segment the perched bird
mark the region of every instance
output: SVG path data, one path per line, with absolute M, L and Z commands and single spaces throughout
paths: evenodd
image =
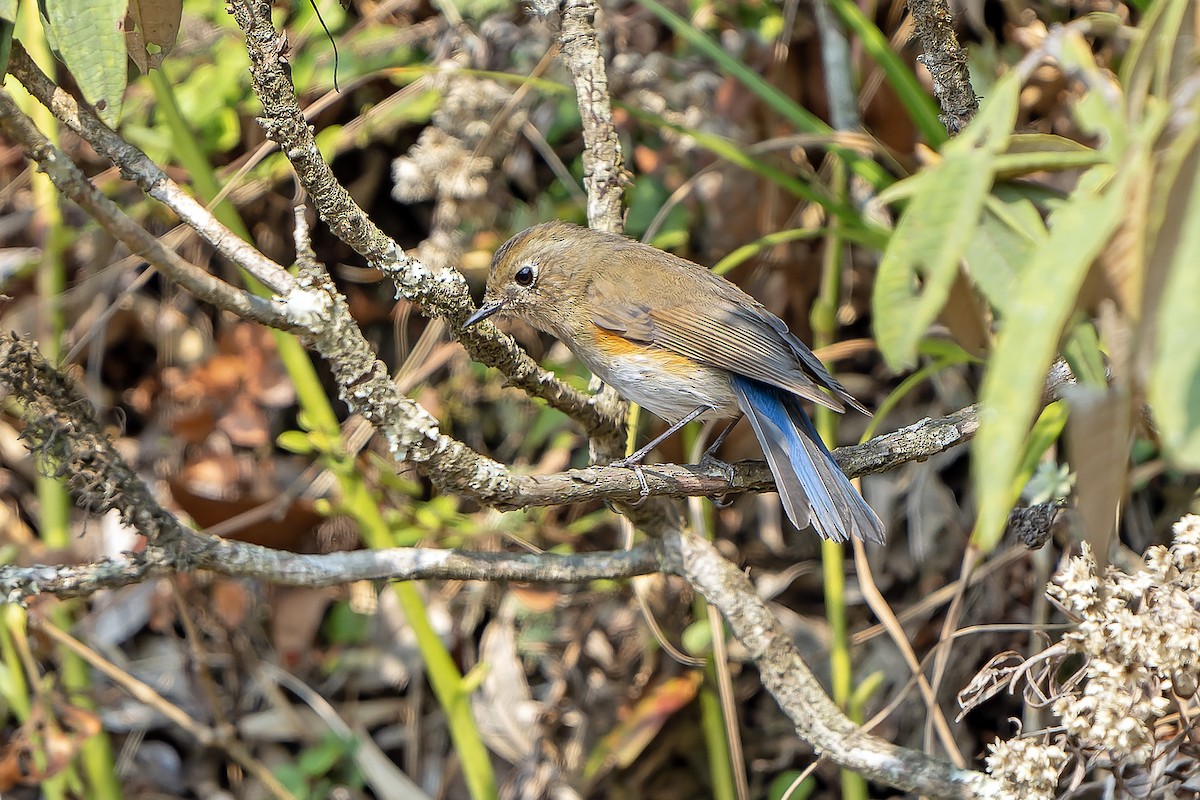
M 519 318 L 561 340 L 591 371 L 627 398 L 672 424 L 669 434 L 688 421 L 749 418 L 769 463 L 789 518 L 800 530 L 811 524 L 821 536 L 840 542 L 853 537 L 872 542 L 884 541 L 884 525 L 834 462 L 801 405 L 804 399 L 842 413 L 847 405 L 868 414 L 778 317 L 730 282 L 699 265 L 627 238 L 561 222 L 548 222 L 520 232 L 495 252 L 482 305 L 464 324 L 470 326 L 499 313 Z M 634 463 L 662 438 L 630 457 Z

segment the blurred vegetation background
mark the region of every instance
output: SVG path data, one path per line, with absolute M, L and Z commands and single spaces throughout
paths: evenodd
M 1182 0 L 966 0 L 953 6 L 981 111 L 957 138 L 946 134 L 903 2 L 604 1 L 597 19 L 629 175 L 627 233 L 721 271 L 782 316 L 876 415 L 817 418 L 826 439 L 843 445 L 982 402 L 976 443 L 863 480 L 863 491 L 889 528 L 889 543 L 853 558 L 789 527 L 774 496 L 742 496 L 723 509 L 695 500 L 698 526 L 742 566 L 843 705 L 885 739 L 980 767 L 988 742 L 1056 725 L 1048 709 L 1001 691 L 958 720 L 956 695 L 997 653 L 1036 654 L 1065 617 L 1043 595 L 1054 570 L 1085 541 L 1106 562 L 1131 571 L 1195 503 L 1200 480 L 1200 105 L 1196 6 Z M 714 664 L 714 630 L 701 603 L 681 580 L 663 577 L 564 587 L 461 583 L 290 590 L 206 573 L 158 579 L 82 601 L 40 601 L 32 607 L 195 719 L 232 733 L 292 797 L 782 797 L 813 758 L 733 643 L 724 707 Z M 172 509 L 213 533 L 298 552 L 407 545 L 572 552 L 620 547 L 620 519 L 600 504 L 501 513 L 437 493 L 414 471 L 396 473 L 385 454 L 340 444 L 329 377 L 291 341 L 207 307 L 131 255 L 31 169 L 20 148 L 0 139 L 0 330 L 34 334 L 47 355 L 72 370 L 129 459 Z M 281 46 L 324 155 L 370 218 L 431 269 L 458 267 L 480 291 L 492 252 L 515 231 L 550 218 L 585 222 L 579 112 L 569 78 L 554 56 L 556 26 L 517 4 L 495 0 L 278 3 Z M 87 97 L 113 126 L 275 261 L 294 261 L 291 166 L 259 130 L 243 38 L 222 2 L 188 0 L 174 36 L 114 59 L 102 1 L 73 8 L 47 0 L 44 25 L 33 2 L 0 4 L 0 22 L 63 87 Z M 1 791 L 12 797 L 262 797 L 280 793 L 45 638 L 29 637 L 21 612 L 10 607 L 0 639 Z M 313 241 L 380 356 L 447 433 L 521 472 L 544 473 L 587 464 L 586 440 L 569 418 L 506 387 L 320 224 Z M 9 402 L 0 418 L 0 558 L 14 564 L 91 560 L 139 547 L 114 520 L 88 518 L 20 445 L 20 410 Z M 10 76 L 4 86 L 123 209 L 187 258 L 237 282 L 231 267 L 28 97 Z M 519 325 L 506 328 L 549 370 L 582 390 L 590 378 L 561 345 Z M 1030 551 L 1004 534 L 1014 504 L 1054 509 L 1051 541 Z M 821 763 L 790 797 L 889 796 Z M 870 601 L 882 597 L 931 681 L 935 704 L 913 689 L 912 671 Z M 1101 791 L 1114 773 L 1162 788 L 1173 773 L 1119 760 L 1080 767 Z M 1079 380 L 1066 396 L 1043 408 L 1040 386 L 1060 355 Z M 729 460 L 761 457 L 746 425 L 722 451 Z M 145 32 L 180 3 L 131 2 Z M 448 687 L 473 693 L 474 720 L 445 709 Z M 660 460 L 686 462 L 696 431 L 662 446 Z M 1157 737 L 1185 739 L 1188 698 Z M 453 725 L 473 726 L 491 755 L 464 746 Z M 672 658 L 664 639 L 699 662 Z M 69 36 L 103 30 L 86 46 Z

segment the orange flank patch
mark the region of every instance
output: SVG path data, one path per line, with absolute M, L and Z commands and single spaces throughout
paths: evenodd
M 697 366 L 690 358 L 656 346 L 634 342 L 616 333 L 594 325 L 596 348 L 610 359 L 625 359 L 631 357 L 640 357 L 673 371 L 691 370 Z

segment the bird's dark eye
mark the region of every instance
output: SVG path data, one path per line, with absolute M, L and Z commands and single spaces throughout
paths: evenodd
M 519 285 L 523 287 L 528 287 L 534 282 L 535 274 L 533 267 L 529 265 L 525 265 L 518 270 L 514 276 L 514 281 Z

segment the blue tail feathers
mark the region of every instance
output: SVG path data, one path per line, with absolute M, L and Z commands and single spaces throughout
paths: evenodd
M 749 419 L 770 466 L 789 519 L 800 529 L 811 524 L 822 537 L 845 542 L 852 537 L 881 544 L 885 537 L 883 524 L 834 461 L 802 407 L 798 397 L 777 388 L 737 374 L 731 376 L 739 406 Z

